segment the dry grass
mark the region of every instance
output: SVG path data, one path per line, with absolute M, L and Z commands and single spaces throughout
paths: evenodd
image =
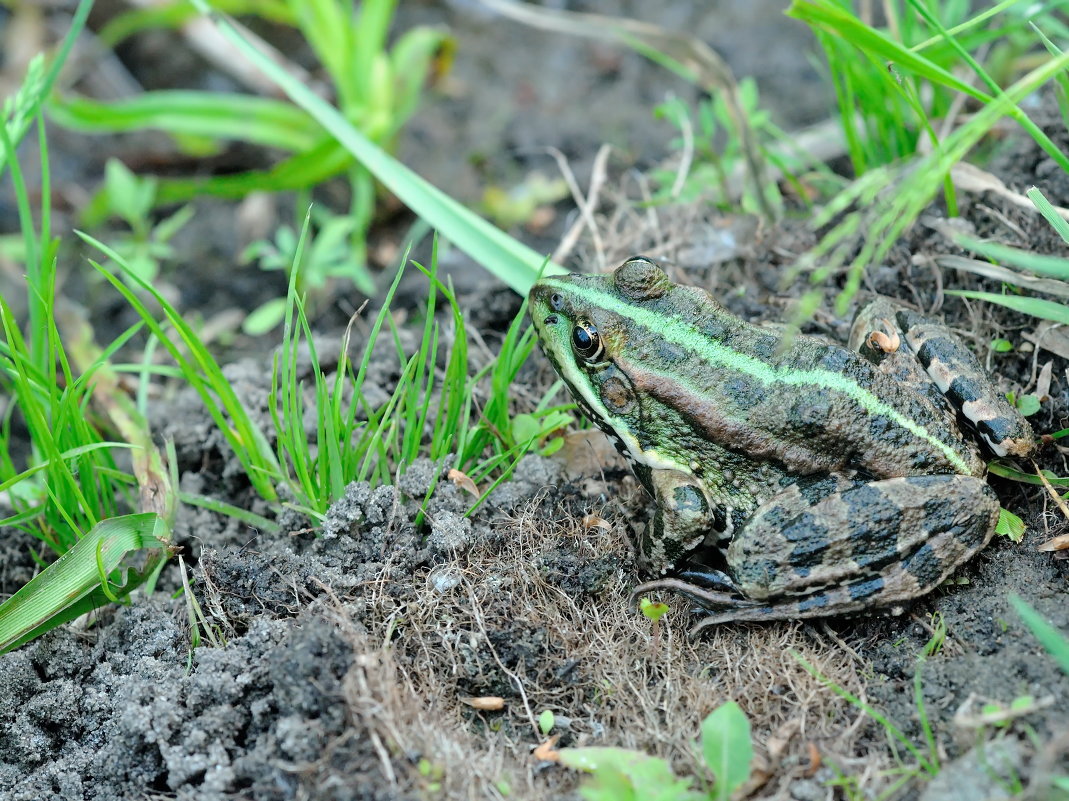
M 398 792 L 427 792 L 449 798 L 499 798 L 501 780 L 507 782 L 510 798 L 544 798 L 574 789 L 579 778 L 565 769 L 536 761 L 530 752 L 542 739 L 535 719 L 543 709 L 553 709 L 566 745 L 605 745 L 636 749 L 670 759 L 679 775 L 701 771 L 693 746 L 702 718 L 728 698 L 738 701 L 751 721 L 760 770 L 768 781 L 756 797 L 775 797 L 792 779 L 812 773 L 815 759 L 838 764 L 848 773 L 877 771 L 886 764 L 871 757 L 856 765 L 857 741 L 866 728 L 858 712 L 803 669 L 795 653 L 852 693 L 864 695 L 857 657 L 807 625 L 722 628 L 694 643 L 685 638 L 688 622 L 681 608 L 670 613 L 656 642 L 646 619 L 628 608 L 626 575 L 599 595 L 567 593 L 549 581 L 540 566 L 562 550 L 589 556 L 618 553 L 627 565 L 621 518 L 598 510 L 613 526 L 584 528 L 581 517 L 543 498 L 533 500 L 523 515 L 497 524 L 496 536 L 455 562 L 416 576 L 411 592 L 398 597 L 385 582 L 376 586 L 355 606 L 335 601 L 334 611 L 356 654 L 344 687 L 354 737 L 370 739 L 384 776 Z M 471 695 L 501 695 L 506 700 L 503 711 L 477 711 L 463 702 Z M 441 592 L 442 571 L 455 571 L 456 586 Z

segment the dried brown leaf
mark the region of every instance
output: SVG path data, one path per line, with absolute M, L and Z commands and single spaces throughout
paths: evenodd
M 459 488 L 467 492 L 476 498 L 480 497 L 480 493 L 474 481 L 466 474 L 461 471 L 454 468 L 449 470 L 446 477 L 451 481 Z
M 475 709 L 486 711 L 497 711 L 502 710 L 505 706 L 505 699 L 499 696 L 485 696 L 473 697 L 469 696 L 458 698 L 461 702 Z
M 1060 551 L 1069 549 L 1069 534 L 1063 534 L 1052 538 L 1037 546 L 1037 550 L 1047 552 Z

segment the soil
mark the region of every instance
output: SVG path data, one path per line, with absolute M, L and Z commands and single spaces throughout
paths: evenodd
M 269 534 L 204 509 L 182 507 L 174 535 L 195 596 L 218 643 L 194 644 L 177 559 L 163 573 L 157 593 L 68 625 L 0 659 L 0 800 L 576 798 L 580 775 L 534 757 L 540 712 L 552 709 L 560 746 L 617 745 L 668 758 L 678 774 L 708 779 L 693 745 L 701 719 L 727 699 L 737 700 L 753 725 L 755 798 L 979 798 L 1057 798 L 1049 779 L 1069 772 L 1065 717 L 1069 680 L 1022 623 L 1008 599 L 1018 595 L 1061 632 L 1069 632 L 1068 561 L 1035 549 L 1065 526 L 1043 489 L 992 479 L 1004 506 L 1024 517 L 1029 528 L 1021 544 L 1000 537 L 947 584 L 899 614 L 777 625 L 720 627 L 691 642 L 685 634 L 695 612 L 676 597 L 658 632 L 629 607 L 628 589 L 641 580 L 628 539 L 650 515 L 649 500 L 601 435 L 577 431 L 556 457 L 527 456 L 480 510 L 466 517 L 472 499 L 429 461 L 416 462 L 393 487 L 352 483 L 320 526 L 292 512 L 280 516 L 281 534 Z M 603 45 L 527 30 L 468 4 L 405 4 L 398 23 L 441 22 L 458 36 L 457 58 L 449 96 L 429 98 L 400 148 L 408 162 L 470 203 L 488 183 L 511 185 L 535 168 L 550 170 L 543 148 L 555 146 L 570 156 L 582 183 L 603 140 L 621 149 L 598 217 L 606 248 L 582 241 L 575 261 L 611 263 L 635 252 L 650 252 L 672 267 L 676 278 L 706 287 L 747 319 L 779 319 L 803 286 L 783 276 L 817 240 L 806 219 L 795 217 L 771 227 L 697 206 L 660 208 L 654 228 L 628 192 L 628 167 L 646 168 L 671 155 L 671 130 L 648 115 L 666 91 L 689 91 L 655 67 Z M 1030 318 L 943 295 L 943 286 L 997 289 L 997 283 L 941 268 L 934 256 L 961 254 L 944 236 L 942 211 L 934 206 L 884 261 L 869 270 L 863 292 L 893 295 L 943 315 L 976 346 L 1005 390 L 1032 391 L 1042 365 L 1052 363 L 1052 389 L 1032 423 L 1040 433 L 1062 429 L 1069 414 L 1066 362 Z M 621 2 L 597 7 L 691 31 L 715 45 L 739 74 L 753 74 L 782 127 L 793 128 L 827 114 L 827 99 L 804 55 L 810 37 L 769 3 L 723 3 L 715 10 Z M 281 289 L 258 272 L 230 267 L 243 238 L 252 235 L 232 205 L 206 201 L 174 246 L 188 268 L 167 270 L 160 279 L 188 314 L 211 321 L 235 306 L 248 310 Z M 194 392 L 165 392 L 151 410 L 155 434 L 175 442 L 183 489 L 266 514 Z M 1045 253 L 1066 251 L 1042 219 L 988 193 L 963 197 L 962 218 L 980 234 Z M 468 322 L 493 348 L 519 303 L 455 253 L 446 253 L 442 268 L 455 278 Z M 266 429 L 272 345 L 230 333 L 228 379 Z M 89 159 L 78 155 L 85 140 L 58 131 L 52 141 L 66 188 L 96 185 L 108 154 L 135 162 L 147 152 L 138 137 L 106 139 Z M 992 167 L 1010 188 L 1022 191 L 1051 173 L 1029 140 L 1009 139 Z M 131 321 L 106 288 L 71 268 L 65 291 L 85 302 L 101 333 Z M 162 85 L 174 40 L 146 37 L 121 52 L 145 86 Z M 27 539 L 8 529 L 0 540 L 0 593 L 14 592 L 35 570 Z M 321 309 L 318 351 L 336 353 L 345 322 L 359 301 L 349 296 Z M 521 375 L 515 397 L 538 397 L 551 380 L 547 363 L 536 355 Z M 824 310 L 810 330 L 843 342 L 850 318 Z M 427 286 L 415 277 L 393 306 L 414 316 Z M 1069 143 L 1054 104 L 1035 117 L 1064 149 Z M 552 249 L 565 220 L 525 235 L 537 247 Z M 368 379 L 387 394 L 398 375 L 377 358 Z M 1062 451 L 1048 445 L 1040 465 L 1066 476 Z M 1016 701 L 1028 708 L 1011 722 L 984 713 Z M 398 233 L 387 220 L 376 232 L 383 254 Z M 943 625 L 946 642 L 925 660 L 919 654 Z M 1020 345 L 996 356 L 987 344 L 1000 335 Z M 941 766 L 929 776 L 909 748 Z M 0 224 L 13 231 L 13 209 L 0 205 Z M 351 350 L 359 353 L 367 329 L 357 325 Z M 420 334 L 411 325 L 400 336 L 410 346 Z M 1050 200 L 1065 204 L 1066 192 L 1051 186 Z M 479 708 L 486 698 L 502 698 L 500 709 Z

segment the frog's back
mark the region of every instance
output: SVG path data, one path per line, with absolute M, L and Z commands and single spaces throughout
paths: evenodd
M 678 287 L 653 300 L 624 300 L 631 308 L 621 309 L 630 342 L 637 344 L 621 349 L 615 361 L 641 393 L 671 409 L 682 410 L 698 436 L 761 461 L 774 461 L 790 473 L 803 474 L 859 469 L 879 478 L 940 473 L 982 474 L 985 466 L 975 447 L 964 441 L 945 410 L 908 386 L 901 385 L 856 353 L 811 337 L 798 336 L 782 354 L 780 333 L 740 321 L 701 290 Z

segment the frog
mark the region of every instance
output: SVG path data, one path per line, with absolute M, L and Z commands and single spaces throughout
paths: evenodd
M 638 566 L 651 579 L 635 588 L 634 596 L 660 591 L 678 592 L 694 601 L 703 616 L 692 631 L 727 623 L 799 619 L 860 613 L 879 607 L 898 607 L 933 590 L 990 542 L 1000 515 L 1000 502 L 985 478 L 991 457 L 1029 457 L 1038 443 L 1029 423 L 996 387 L 967 345 L 942 322 L 885 299 L 876 299 L 857 315 L 846 346 L 805 334 L 786 335 L 785 326 L 754 324 L 734 315 L 702 288 L 677 284 L 650 258 L 636 255 L 607 274 L 572 274 L 539 278 L 528 293 L 529 312 L 540 347 L 580 410 L 611 439 L 656 504 L 650 521 L 634 539 Z

